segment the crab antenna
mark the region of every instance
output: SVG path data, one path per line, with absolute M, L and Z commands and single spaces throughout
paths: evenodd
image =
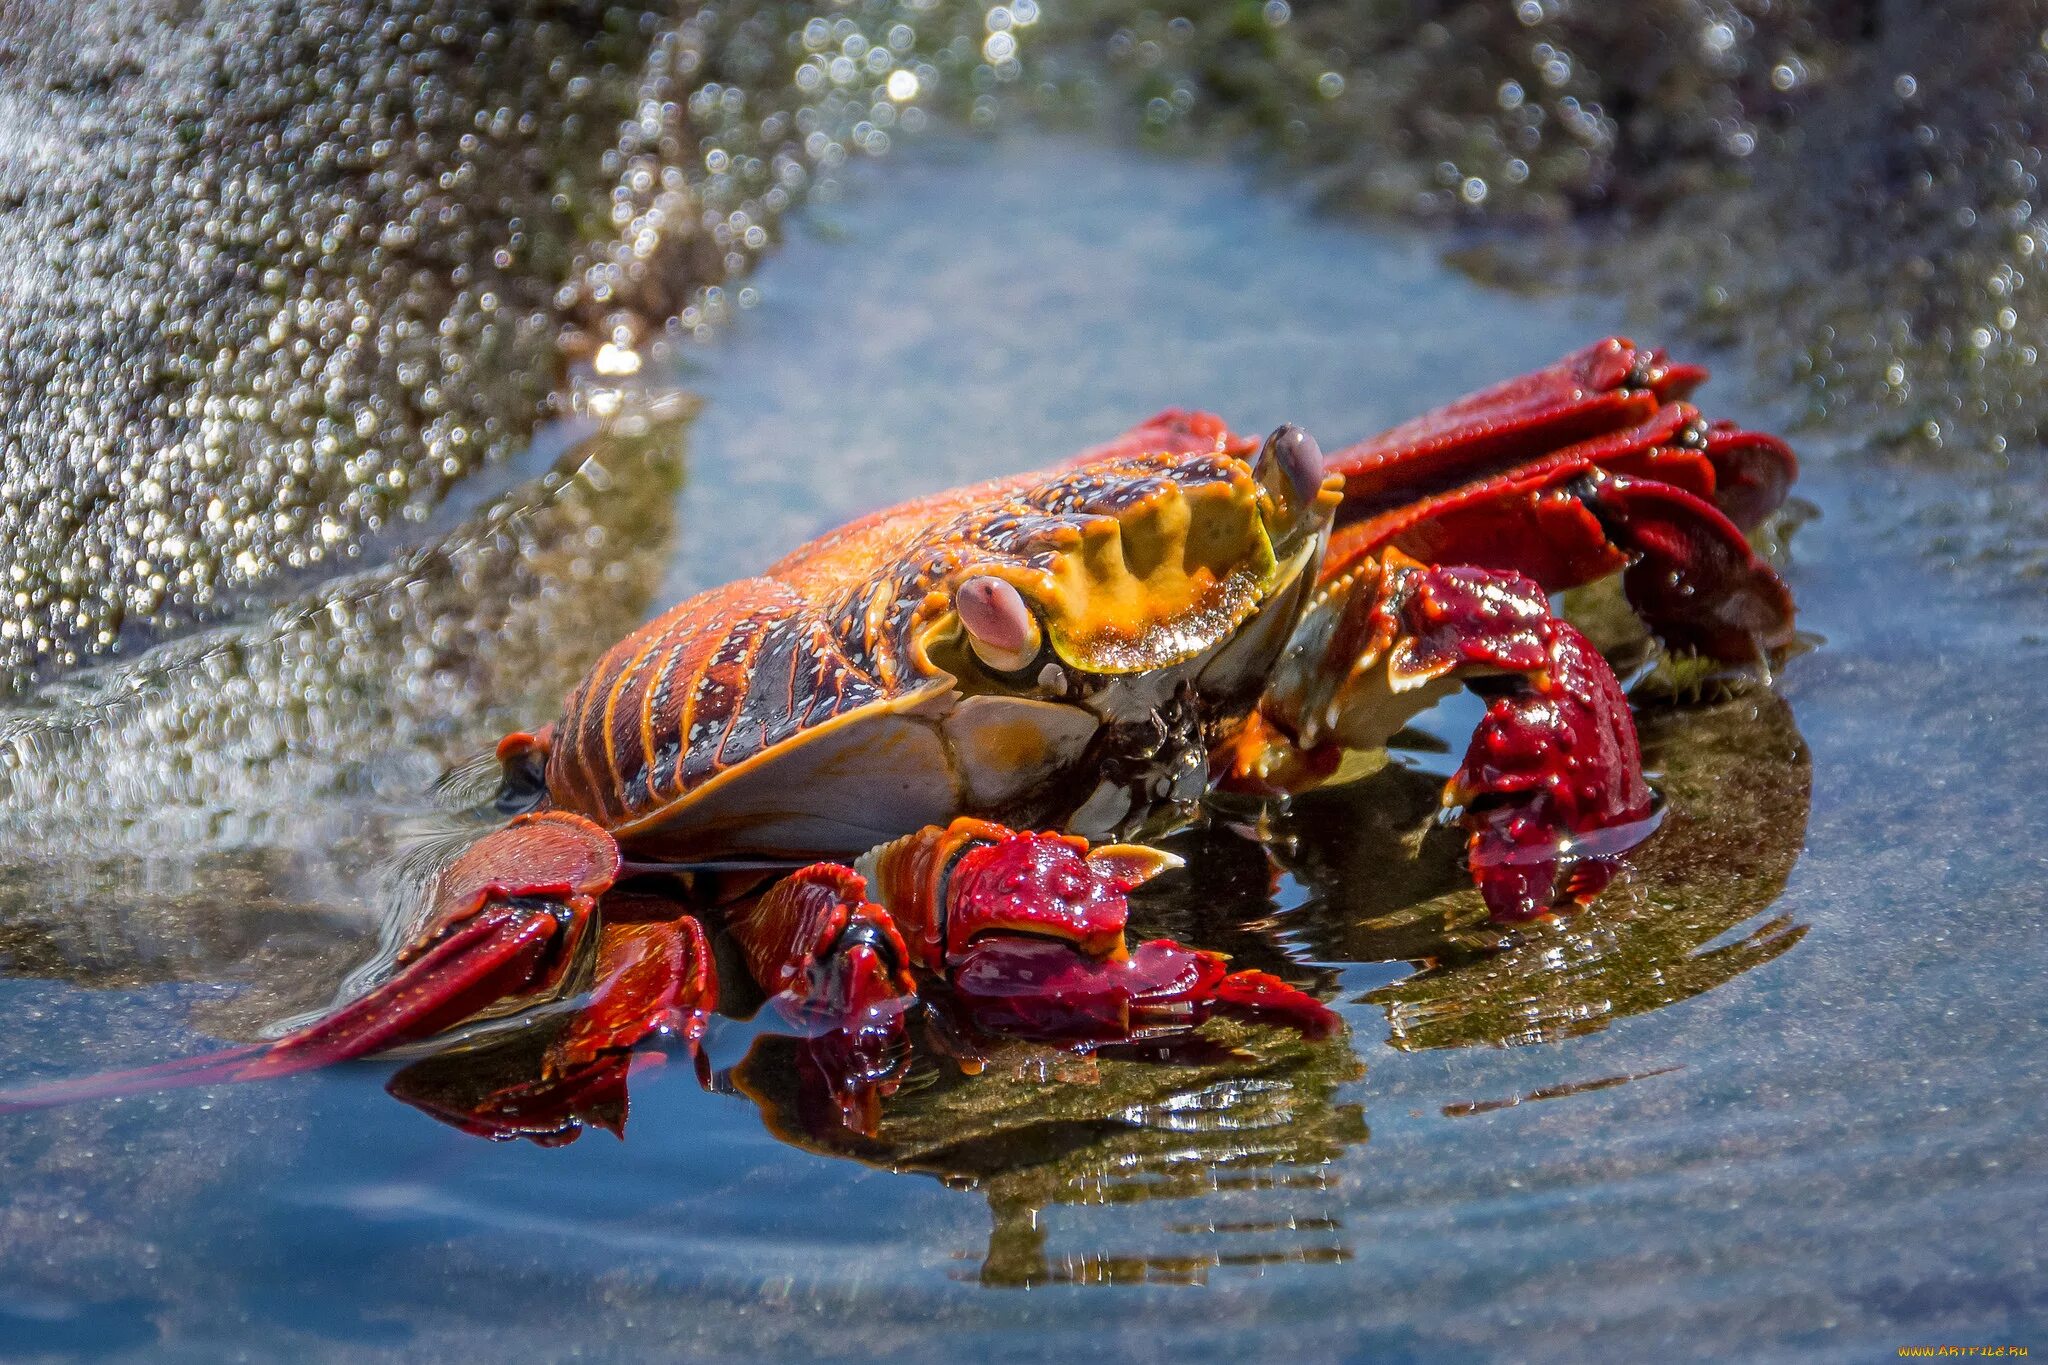
M 989 576 L 974 576 L 962 583 L 955 593 L 955 606 L 974 653 L 987 667 L 1007 674 L 1026 668 L 1037 656 L 1043 639 L 1039 624 L 1020 593 L 1011 583 Z

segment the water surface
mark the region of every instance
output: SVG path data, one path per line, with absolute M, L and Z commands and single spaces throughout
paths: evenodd
M 635 1357 L 659 1353 L 1017 1356 L 1777 1356 L 1867 1358 L 1913 1342 L 2024 1341 L 2043 1321 L 2043 1015 L 2035 983 L 2048 833 L 2037 677 L 2048 652 L 2048 608 L 1982 563 L 1943 563 L 1940 536 L 1969 506 L 1959 485 L 1839 458 L 1860 436 L 1847 424 L 1802 433 L 1803 493 L 1823 514 L 1797 534 L 1788 574 L 1821 647 L 1736 699 L 1645 715 L 1674 818 L 1625 883 L 1582 918 L 1504 942 L 1479 927 L 1443 840 L 1421 840 L 1431 781 L 1399 767 L 1351 794 L 1304 803 L 1280 879 L 1225 830 L 1192 842 L 1204 877 L 1153 898 L 1150 922 L 1323 990 L 1350 1026 L 1336 1045 L 1251 1036 L 1238 1064 L 926 1087 L 901 1101 L 888 1169 L 773 1137 L 756 1106 L 671 1066 L 636 1080 L 628 1134 L 549 1149 L 468 1139 L 381 1094 L 387 1066 L 0 1119 L 0 1330 L 10 1350 L 171 1355 Z M 1209 406 L 1245 429 L 1298 420 L 1331 445 L 1617 330 L 1655 328 L 1596 301 L 1504 296 L 1451 272 L 1431 239 L 1333 225 L 1226 165 L 1146 160 L 1083 143 L 1022 139 L 936 146 L 854 177 L 757 276 L 760 304 L 677 364 L 705 407 L 686 430 L 656 423 L 644 479 L 593 500 L 525 597 L 510 571 L 452 558 L 445 614 L 381 611 L 423 595 L 375 581 L 359 593 L 390 638 L 335 612 L 332 638 L 257 625 L 237 656 L 250 700 L 203 710 L 219 649 L 108 682 L 42 744 L 82 765 L 9 806 L 5 1076 L 64 1074 L 188 1050 L 319 1000 L 373 938 L 391 891 L 386 854 L 432 826 L 435 773 L 519 721 L 639 614 L 765 563 L 805 536 L 894 498 L 1068 454 L 1168 404 Z M 1711 408 L 1768 425 L 1784 413 L 1723 358 Z M 753 1032 L 727 1023 L 711 1041 L 730 1068 Z M 1474 713 L 1454 704 L 1436 724 L 1448 737 Z

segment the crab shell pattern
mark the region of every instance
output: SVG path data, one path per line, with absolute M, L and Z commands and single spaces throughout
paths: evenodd
M 1143 723 L 1176 696 L 1192 700 L 1200 727 L 1213 733 L 1252 709 L 1300 614 L 1343 490 L 1339 475 L 1291 480 L 1283 460 L 1213 423 L 1173 433 L 1176 449 L 1085 455 L 1061 469 L 962 488 L 875 513 L 800 548 L 763 573 L 693 597 L 614 646 L 568 699 L 561 719 L 537 736 L 508 736 L 499 757 L 551 806 L 590 817 L 639 854 L 680 862 L 752 856 L 797 859 L 844 855 L 963 814 L 1023 825 L 1062 820 L 1089 834 L 1130 813 L 1130 798 L 1079 780 L 1116 726 Z M 1005 668 L 990 667 L 964 628 L 957 594 L 974 579 L 1008 584 L 1029 608 L 1028 641 Z

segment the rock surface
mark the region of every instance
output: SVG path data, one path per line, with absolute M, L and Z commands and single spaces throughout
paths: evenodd
M 695 328 L 730 304 L 720 284 L 748 267 L 817 170 L 888 144 L 887 127 L 924 118 L 913 101 L 975 52 L 952 41 L 951 9 L 868 3 L 817 13 L 757 4 L 677 10 L 657 3 L 484 4 L 458 0 L 69 0 L 12 8 L 0 20 L 0 430 L 0 677 L 17 683 L 175 624 L 234 608 L 283 575 L 345 563 L 378 535 L 422 518 L 454 482 L 526 443 L 579 359 L 633 365 L 625 352 L 659 327 Z

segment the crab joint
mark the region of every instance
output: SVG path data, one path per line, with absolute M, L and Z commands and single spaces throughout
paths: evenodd
M 1043 640 L 1041 626 L 1016 588 L 1003 580 L 985 575 L 968 578 L 955 592 L 955 608 L 973 651 L 983 664 L 999 673 L 1013 673 L 1025 668 L 1037 657 Z

